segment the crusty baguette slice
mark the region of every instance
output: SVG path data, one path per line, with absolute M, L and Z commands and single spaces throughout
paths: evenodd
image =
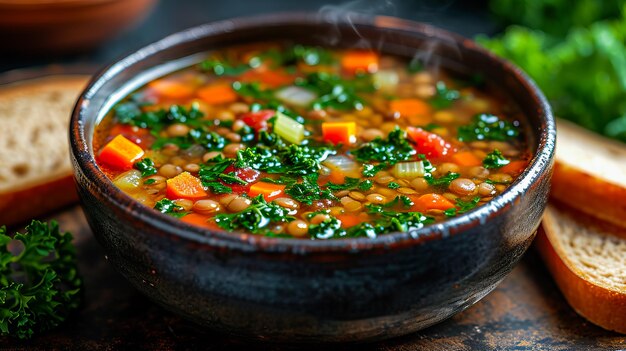
M 25 221 L 75 201 L 76 197 L 69 157 L 68 130 L 70 115 L 76 100 L 88 80 L 87 76 L 64 75 L 30 80 L 2 86 L 0 89 L 0 225 L 11 225 Z
M 542 224 L 537 237 L 536 244 L 546 265 L 569 304 L 581 315 L 600 327 L 626 334 L 626 240 L 612 234 L 611 231 L 624 229 L 600 222 L 588 216 L 560 207 L 549 205 L 544 215 Z
M 553 177 L 551 194 L 552 198 L 568 204 L 583 212 L 622 227 L 626 229 L 626 144 L 611 140 L 590 132 L 567 121 L 557 120 L 557 139 L 556 162 Z

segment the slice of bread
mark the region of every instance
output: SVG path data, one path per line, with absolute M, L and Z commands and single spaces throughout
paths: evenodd
M 0 225 L 10 225 L 29 220 L 52 210 L 76 201 L 76 195 L 69 156 L 68 127 L 72 109 L 80 93 L 87 83 L 88 76 L 62 75 L 36 79 L 0 86 Z
M 590 215 L 621 227 L 626 228 L 626 144 L 611 140 L 600 136 L 566 121 L 557 120 L 557 141 L 556 160 L 552 183 L 551 197 Z M 626 238 L 626 230 L 619 233 Z
M 614 235 L 614 231 L 624 231 L 624 229 L 600 222 L 591 217 L 561 206 L 549 205 L 544 215 L 542 224 L 537 237 L 536 244 L 543 259 L 561 291 L 571 306 L 581 315 L 600 327 L 626 334 L 626 240 Z

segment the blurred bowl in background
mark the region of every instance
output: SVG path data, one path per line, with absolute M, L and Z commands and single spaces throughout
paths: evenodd
M 145 18 L 157 0 L 0 0 L 0 37 L 4 38 L 0 49 L 0 53 L 15 55 L 50 54 L 61 54 L 76 53 L 93 48 L 123 31 Z

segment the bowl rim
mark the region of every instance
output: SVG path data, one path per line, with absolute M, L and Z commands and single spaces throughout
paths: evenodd
M 548 101 L 534 82 L 520 68 L 480 47 L 473 41 L 460 35 L 430 25 L 394 17 L 382 16 L 348 15 L 343 18 L 332 18 L 335 24 L 357 26 L 372 26 L 384 29 L 414 32 L 444 41 L 452 42 L 466 50 L 475 51 L 486 58 L 486 62 L 500 65 L 518 81 L 537 104 L 541 128 L 536 139 L 538 146 L 529 164 L 508 189 L 485 204 L 463 214 L 443 221 L 405 232 L 394 232 L 371 238 L 345 238 L 326 240 L 315 240 L 267 237 L 260 235 L 213 230 L 185 223 L 179 219 L 158 212 L 140 203 L 117 188 L 97 166 L 94 155 L 90 153 L 84 129 L 84 112 L 90 101 L 104 83 L 130 66 L 149 56 L 168 50 L 180 44 L 221 33 L 264 26 L 309 25 L 324 24 L 327 19 L 314 12 L 280 12 L 275 13 L 241 17 L 207 23 L 175 33 L 142 48 L 102 68 L 91 80 L 77 101 L 70 121 L 69 136 L 75 174 L 82 172 L 87 180 L 93 184 L 107 201 L 148 225 L 167 234 L 200 246 L 217 247 L 253 252 L 308 254 L 336 252 L 355 252 L 378 249 L 387 250 L 398 247 L 406 247 L 420 244 L 426 241 L 444 239 L 452 235 L 461 234 L 468 229 L 485 224 L 489 218 L 493 217 L 503 208 L 514 205 L 521 196 L 550 169 L 553 162 L 556 139 L 556 124 Z

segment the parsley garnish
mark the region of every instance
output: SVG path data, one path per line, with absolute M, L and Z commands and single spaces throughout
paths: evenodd
M 407 138 L 406 132 L 397 127 L 391 131 L 385 139 L 379 137 L 363 145 L 357 149 L 352 151 L 358 161 L 362 162 L 373 161 L 377 161 L 386 163 L 385 168 L 401 161 L 405 161 L 410 159 L 417 153 Z M 371 175 L 373 171 L 369 166 L 367 170 L 364 168 L 363 174 L 367 176 L 366 172 Z M 379 165 L 375 168 L 383 167 Z
M 442 109 L 450 107 L 454 102 L 460 98 L 460 92 L 457 90 L 449 89 L 443 81 L 436 82 L 436 94 L 430 101 L 431 105 L 437 109 Z
M 495 150 L 487 155 L 483 161 L 483 166 L 488 169 L 493 169 L 500 168 L 510 163 L 510 161 L 504 157 L 500 151 L 496 149 Z
M 369 164 L 364 164 L 363 167 L 362 172 L 363 176 L 368 177 L 373 177 L 380 171 L 388 168 L 391 166 L 387 163 L 386 162 L 375 165 Z
M 222 181 L 231 184 L 245 184 L 247 183 L 232 172 L 228 174 L 223 173 L 226 169 L 234 163 L 234 159 L 226 159 L 219 155 L 211 160 L 208 160 L 206 164 L 201 165 L 201 168 L 199 172 L 199 177 L 203 185 L 207 187 L 215 194 L 232 193 L 232 189 L 221 182 Z
M 452 217 L 458 214 L 462 214 L 467 212 L 475 208 L 480 200 L 480 197 L 475 197 L 469 201 L 465 201 L 457 197 L 456 203 L 456 207 L 445 210 L 444 213 L 447 217 Z
M 250 66 L 245 64 L 234 64 L 226 60 L 220 60 L 216 58 L 211 58 L 204 61 L 199 64 L 200 69 L 204 71 L 209 71 L 213 72 L 216 76 L 237 76 L 241 74 L 250 69 Z
M 395 182 L 389 182 L 391 183 L 387 183 L 389 184 L 387 185 L 389 189 L 396 189 L 400 188 L 400 184 L 399 184 Z
M 364 191 L 369 190 L 373 186 L 373 182 L 370 180 L 359 181 L 358 178 L 345 177 L 344 184 L 337 184 L 329 182 L 324 186 L 329 190 L 334 191 L 351 190 L 357 188 Z
M 26 233 L 17 233 L 11 238 L 6 232 L 6 227 L 0 227 L 0 336 L 10 335 L 21 339 L 30 338 L 34 334 L 54 328 L 66 319 L 70 312 L 78 308 L 81 298 L 82 280 L 78 274 L 75 249 L 72 245 L 72 235 L 68 232 L 60 233 L 57 222 L 53 221 L 49 224 L 33 220 L 26 228 Z
M 312 174 L 309 174 L 302 177 L 302 182 L 293 184 L 285 189 L 285 193 L 289 195 L 294 199 L 305 204 L 310 205 L 316 200 L 325 199 L 336 201 L 337 199 L 329 189 L 321 189 L 318 183 L 318 176 L 317 172 Z
M 199 121 L 203 114 L 199 109 L 198 104 L 194 104 L 188 109 L 179 105 L 173 105 L 168 109 L 163 109 L 155 111 L 142 112 L 139 107 L 139 103 L 129 101 L 118 104 L 114 108 L 115 116 L 120 123 L 133 125 L 142 128 L 148 128 L 153 132 L 158 132 L 167 126 L 175 123 L 190 124 L 194 124 Z
M 157 173 L 157 170 L 153 161 L 149 158 L 144 158 L 134 164 L 134 167 L 141 172 L 142 177 L 146 177 Z
M 425 174 L 424 178 L 428 183 L 430 185 L 438 187 L 448 187 L 452 181 L 458 178 L 459 178 L 460 174 L 458 173 L 450 172 L 438 178 L 433 177 L 430 173 L 426 174 Z
M 296 79 L 296 84 L 306 88 L 316 93 L 319 97 L 310 105 L 314 109 L 321 109 L 332 108 L 340 110 L 362 109 L 365 104 L 364 100 L 357 93 L 374 91 L 374 87 L 371 79 L 371 75 L 358 75 L 350 80 L 346 80 L 337 75 L 324 72 L 314 72 L 303 78 Z
M 458 141 L 465 141 L 488 140 L 505 141 L 516 137 L 520 134 L 516 124 L 503 120 L 502 120 L 497 116 L 489 114 L 479 114 L 473 117 L 473 121 L 468 125 L 458 127 Z
M 171 200 L 165 198 L 155 203 L 154 209 L 162 213 L 169 215 L 173 217 L 180 218 L 187 214 L 182 206 L 177 205 L 176 203 Z
M 215 216 L 215 221 L 217 225 L 226 230 L 233 231 L 242 229 L 255 234 L 270 234 L 269 225 L 273 223 L 289 222 L 296 218 L 288 215 L 289 210 L 282 207 L 272 202 L 267 203 L 261 194 L 253 199 L 250 205 L 245 209 L 239 212 L 230 214 L 219 214 Z
M 158 137 L 151 147 L 153 149 L 160 149 L 167 144 L 173 144 L 178 146 L 183 149 L 187 149 L 195 145 L 200 145 L 208 151 L 221 151 L 226 146 L 227 142 L 225 138 L 214 132 L 205 130 L 203 127 L 192 129 L 186 136 L 172 137 Z

